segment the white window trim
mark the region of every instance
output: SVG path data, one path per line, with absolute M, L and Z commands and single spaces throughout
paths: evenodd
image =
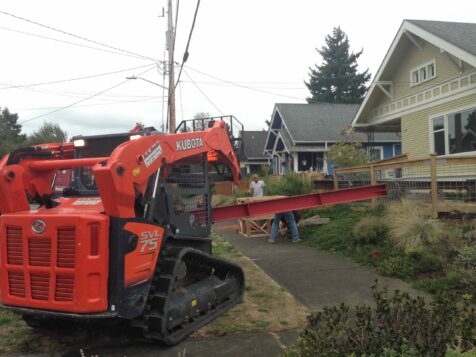
M 399 145 L 400 145 L 400 155 L 402 154 L 402 150 L 401 143 L 396 143 L 392 145 L 392 155 L 393 157 L 396 156 L 396 146 Z
M 379 161 L 384 159 L 384 151 L 383 146 L 372 146 L 367 148 L 367 151 L 370 157 L 370 150 L 379 150 L 380 152 L 380 159 L 376 161 Z
M 421 64 L 411 69 L 409 75 L 410 81 L 409 79 L 410 87 L 414 87 L 433 79 L 437 77 L 436 59 L 433 59 L 429 61 Z M 417 82 L 413 82 L 413 74 L 416 70 L 419 74 L 422 68 L 426 68 L 433 63 L 434 71 L 434 76 L 430 78 L 428 71 L 427 72 L 427 77 L 425 80 L 421 80 Z
M 443 116 L 444 123 L 445 141 L 445 155 L 439 155 L 438 158 L 453 157 L 459 157 L 472 156 L 476 154 L 476 151 L 470 151 L 462 153 L 449 154 L 449 141 L 447 133 L 448 123 L 448 116 L 456 113 L 466 111 L 472 109 L 476 109 L 476 104 L 472 104 L 466 106 L 435 114 L 429 116 L 429 123 L 430 149 L 429 154 L 435 153 L 434 143 L 434 139 L 433 120 Z

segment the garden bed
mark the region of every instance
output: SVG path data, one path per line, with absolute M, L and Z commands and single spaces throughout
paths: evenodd
M 425 222 L 419 228 L 427 231 L 421 234 L 443 234 L 441 241 L 432 243 L 436 249 L 405 249 L 398 245 L 394 240 L 390 239 L 389 222 L 393 218 L 389 216 L 386 208 L 382 206 L 373 211 L 366 204 L 344 205 L 309 210 L 304 213 L 304 218 L 318 213 L 321 217 L 330 217 L 330 223 L 320 226 L 304 227 L 299 230 L 304 243 L 315 249 L 342 254 L 361 264 L 374 268 L 382 275 L 399 278 L 412 283 L 414 287 L 433 293 L 440 291 L 448 291 L 457 293 L 461 295 L 470 294 L 475 302 L 476 294 L 476 262 L 475 251 L 476 238 L 474 221 L 459 222 L 455 221 L 440 221 L 441 226 L 437 229 L 428 225 L 433 224 Z M 364 221 L 359 227 L 355 226 Z M 403 222 L 403 228 L 407 228 Z

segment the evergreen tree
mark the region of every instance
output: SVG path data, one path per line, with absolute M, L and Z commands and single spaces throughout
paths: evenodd
M 327 35 L 325 39 L 326 45 L 321 48 L 315 50 L 324 58 L 321 66 L 316 65 L 314 69 L 310 68 L 310 77 L 309 82 L 305 82 L 313 97 L 307 98 L 308 103 L 326 102 L 324 103 L 361 103 L 367 90 L 366 84 L 369 80 L 371 76 L 368 69 L 361 73 L 357 73 L 357 60 L 364 51 L 349 54 L 349 41 L 347 35 L 342 31 L 340 27 L 335 27 L 331 35 Z
M 22 126 L 18 122 L 18 114 L 9 112 L 8 108 L 4 108 L 4 109 L 0 111 L 0 157 L 2 157 L 7 153 L 12 151 L 25 144 L 26 136 L 27 135 L 21 134 Z
M 58 123 L 52 123 L 44 122 L 40 128 L 39 128 L 28 137 L 28 145 L 34 145 L 48 143 L 56 143 L 54 142 L 61 143 L 67 141 L 67 133 L 61 129 Z

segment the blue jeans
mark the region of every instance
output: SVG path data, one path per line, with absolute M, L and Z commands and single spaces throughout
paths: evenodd
M 298 230 L 294 215 L 292 212 L 282 212 L 284 213 L 279 213 L 275 214 L 272 225 L 271 232 L 270 240 L 274 241 L 276 238 L 278 233 L 280 220 L 284 217 L 286 221 L 287 226 L 291 233 L 292 239 L 293 241 L 299 239 Z

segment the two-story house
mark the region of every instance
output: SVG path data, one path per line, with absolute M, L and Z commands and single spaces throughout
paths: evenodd
M 407 154 L 410 160 L 428 158 L 429 154 L 435 152 L 438 156 L 452 157 L 460 155 L 476 155 L 476 24 L 417 20 L 404 20 L 383 61 L 363 102 L 353 120 L 353 128 L 365 132 L 401 131 L 402 154 Z

